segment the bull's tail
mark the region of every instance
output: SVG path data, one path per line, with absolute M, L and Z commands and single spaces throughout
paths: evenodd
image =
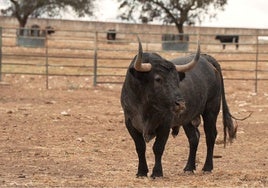
M 227 103 L 225 96 L 224 84 L 222 76 L 222 73 L 220 73 L 221 75 L 222 89 L 221 87 L 222 101 L 222 114 L 223 118 L 224 132 L 224 147 L 226 146 L 227 136 L 227 132 L 229 137 L 229 142 L 231 142 L 232 144 L 233 139 L 237 138 L 236 137 L 237 130 L 237 126 L 234 126 L 233 119 L 234 118 L 231 114 L 228 106 Z
M 226 99 L 225 94 L 224 83 L 221 68 L 219 63 L 212 57 L 208 55 L 206 55 L 206 57 L 210 63 L 214 66 L 219 73 L 220 75 L 221 82 L 222 108 L 223 123 L 224 129 L 224 147 L 226 146 L 227 138 L 227 134 L 229 142 L 232 142 L 236 137 L 237 130 L 237 126 L 234 126 L 233 119 L 238 119 L 234 117 L 231 115 Z
M 237 131 L 238 126 L 233 124 L 233 119 L 236 120 L 242 121 L 250 117 L 252 113 L 251 111 L 246 117 L 240 118 L 235 117 L 231 114 L 228 106 L 227 103 L 225 95 L 224 83 L 222 73 L 221 68 L 218 62 L 217 61 L 214 63 L 213 64 L 217 70 L 220 74 L 221 80 L 221 86 L 222 104 L 222 113 L 223 117 L 224 133 L 224 147 L 226 146 L 227 138 L 227 133 L 228 135 L 228 139 L 231 144 L 234 138 L 235 140 Z

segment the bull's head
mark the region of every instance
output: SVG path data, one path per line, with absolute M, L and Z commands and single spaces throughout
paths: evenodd
M 134 65 L 135 69 L 136 70 L 140 72 L 149 72 L 152 68 L 151 64 L 143 64 L 142 61 L 142 57 L 143 51 L 141 42 L 138 36 L 139 47 L 138 54 L 135 61 Z M 197 54 L 196 52 L 195 58 L 191 61 L 191 62 L 184 65 L 175 65 L 177 71 L 180 72 L 185 72 L 191 70 L 197 63 L 199 59 L 200 55 L 200 46 L 198 42 Z
M 142 118 L 145 125 L 143 132 L 144 138 L 147 142 L 155 136 L 155 131 L 160 124 L 170 125 L 174 118 L 179 116 L 186 108 L 184 99 L 179 87 L 179 82 L 185 77 L 180 75 L 192 69 L 197 63 L 199 59 L 200 54 L 200 50 L 199 43 L 196 54 L 193 60 L 186 64 L 180 65 L 176 65 L 169 61 L 154 53 L 143 53 L 142 46 L 140 39 L 138 37 L 139 47 L 138 53 L 136 57 L 133 61 L 131 66 L 130 73 L 136 78 L 135 84 L 138 79 L 138 84 L 132 88 L 141 104 L 142 108 L 139 110 L 142 110 Z

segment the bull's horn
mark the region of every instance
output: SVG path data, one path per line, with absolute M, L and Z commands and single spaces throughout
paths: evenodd
M 200 45 L 198 40 L 198 45 L 196 54 L 195 55 L 195 56 L 192 61 L 186 64 L 180 65 L 174 65 L 176 66 L 176 70 L 179 72 L 186 72 L 190 70 L 198 63 L 200 55 Z
M 137 53 L 136 59 L 134 63 L 134 67 L 136 71 L 143 72 L 149 72 L 151 70 L 152 66 L 150 63 L 142 63 L 142 57 L 143 51 L 141 42 L 139 37 L 137 35 L 137 37 L 139 44 L 139 48 L 138 55 Z

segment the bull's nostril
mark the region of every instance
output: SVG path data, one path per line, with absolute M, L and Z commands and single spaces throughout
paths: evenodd
M 175 102 L 176 105 L 180 105 L 185 104 L 185 101 L 181 98 L 177 98 Z
M 176 108 L 175 106 L 175 110 L 178 111 L 182 111 L 186 109 L 185 102 L 183 99 L 179 98 L 175 101 Z
M 176 97 L 175 100 L 176 103 L 184 100 L 183 99 L 182 97 L 181 97 Z

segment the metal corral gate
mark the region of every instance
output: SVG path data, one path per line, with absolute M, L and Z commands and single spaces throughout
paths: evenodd
M 256 93 L 258 89 L 258 81 L 268 81 L 268 41 L 266 36 L 256 35 L 239 35 L 239 48 L 236 50 L 236 44 L 232 43 L 220 43 L 220 41 L 215 39 L 215 35 L 209 34 L 188 33 L 185 38 L 183 35 L 184 40 L 180 42 L 180 37 L 172 33 L 168 33 L 164 35 L 160 35 L 156 33 L 124 33 L 113 30 L 105 31 L 97 31 L 58 30 L 53 35 L 37 36 L 26 35 L 20 36 L 17 28 L 0 28 L 0 82 L 2 79 L 2 74 L 16 74 L 41 75 L 46 77 L 46 88 L 49 88 L 49 76 L 68 76 L 91 77 L 93 85 L 108 83 L 111 84 L 122 83 L 128 66 L 132 59 L 136 54 L 138 49 L 137 38 L 137 34 L 141 38 L 143 45 L 144 51 L 157 52 L 167 59 L 170 59 L 194 53 L 196 48 L 196 41 L 199 40 L 201 45 L 201 52 L 212 55 L 220 62 L 225 80 L 249 80 L 254 82 L 254 89 Z M 227 44 L 224 50 L 222 44 Z

